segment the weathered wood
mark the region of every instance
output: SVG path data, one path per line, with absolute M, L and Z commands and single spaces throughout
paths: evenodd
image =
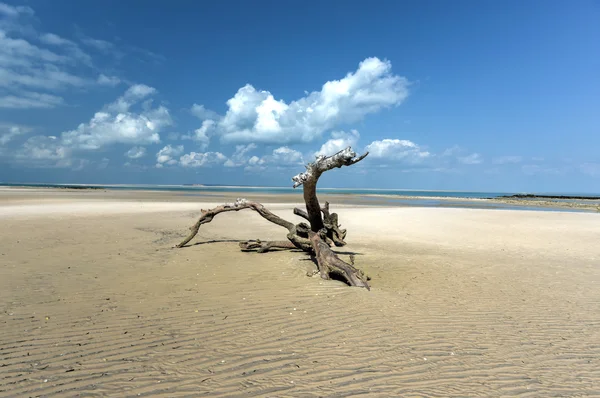
M 239 243 L 240 248 L 244 251 L 253 251 L 255 250 L 259 253 L 264 253 L 266 252 L 280 249 L 281 250 L 286 250 L 299 249 L 290 241 L 264 241 L 258 240 L 251 240 Z
M 368 277 L 360 270 L 340 259 L 322 239 L 320 234 L 310 231 L 310 237 L 314 250 L 318 268 L 321 278 L 326 279 L 335 279 L 344 281 L 351 286 L 362 287 L 371 290 L 368 281 Z
M 303 194 L 309 223 L 313 232 L 318 232 L 324 227 L 321 209 L 316 193 L 317 182 L 321 175 L 326 171 L 344 166 L 350 166 L 364 159 L 368 154 L 368 152 L 358 157 L 350 146 L 329 157 L 323 156 L 318 156 L 314 162 L 309 163 L 306 167 L 306 171 L 291 178 L 294 182 L 293 188 L 303 185 Z
M 331 249 L 331 245 L 341 246 L 345 245 L 346 230 L 340 228 L 337 213 L 330 213 L 328 201 L 322 208 L 316 195 L 316 188 L 319 177 L 326 171 L 336 168 L 353 165 L 366 157 L 368 152 L 358 157 L 349 147 L 329 157 L 320 156 L 306 166 L 306 172 L 293 176 L 294 188 L 303 185 L 303 195 L 307 211 L 297 208 L 292 212 L 310 222 L 294 224 L 281 218 L 265 208 L 262 204 L 244 199 L 237 199 L 235 203 L 226 204 L 207 210 L 201 210 L 202 214 L 196 223 L 191 227 L 189 236 L 175 247 L 181 248 L 191 241 L 197 234 L 201 225 L 211 222 L 217 214 L 245 209 L 250 209 L 259 213 L 263 218 L 288 230 L 287 241 L 266 241 L 256 240 L 239 243 L 241 249 L 245 251 L 255 251 L 262 253 L 272 250 L 282 250 L 298 249 L 315 255 L 318 271 L 323 279 L 338 279 L 344 281 L 349 285 L 370 289 L 368 278 L 362 271 L 343 261 Z
M 211 222 L 216 215 L 226 212 L 233 211 L 238 211 L 244 209 L 251 209 L 259 213 L 264 218 L 291 231 L 295 230 L 295 226 L 294 224 L 283 219 L 269 211 L 261 204 L 257 202 L 253 202 L 239 197 L 236 202 L 222 205 L 208 210 L 201 210 L 201 215 L 197 222 L 190 228 L 191 232 L 183 241 L 175 247 L 181 248 L 191 241 L 197 234 L 201 225 Z

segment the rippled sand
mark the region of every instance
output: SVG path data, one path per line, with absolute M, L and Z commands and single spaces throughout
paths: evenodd
M 355 252 L 356 264 L 372 276 L 372 292 L 305 276 L 314 265 L 303 253 L 283 252 L 263 254 L 239 252 L 236 241 L 249 238 L 281 238 L 285 231 L 249 211 L 219 215 L 213 223 L 203 227 L 193 246 L 177 250 L 170 249 L 185 234 L 203 205 L 189 202 L 93 200 L 81 199 L 14 199 L 0 202 L 0 396 L 257 396 L 283 397 L 340 396 L 600 396 L 600 215 L 566 213 L 459 209 L 338 207 L 342 225 L 349 230 L 343 257 Z M 272 205 L 276 213 L 293 220 L 290 203 Z

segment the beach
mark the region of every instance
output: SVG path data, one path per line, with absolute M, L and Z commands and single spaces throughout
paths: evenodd
M 284 240 L 286 231 L 248 210 L 217 215 L 212 223 L 203 226 L 188 247 L 173 250 L 199 216 L 201 210 L 234 200 L 237 192 L 188 195 L 163 192 L 0 188 L 0 397 L 143 396 L 262 396 L 266 397 L 423 396 L 439 397 L 458 396 L 600 396 L 600 214 L 517 210 L 398 206 L 348 195 L 324 195 L 348 232 L 348 245 L 334 250 L 346 261 L 354 254 L 355 264 L 372 277 L 370 291 L 306 275 L 316 268 L 310 257 L 300 252 L 247 253 L 239 251 L 238 242 L 246 239 Z M 302 222 L 291 210 L 303 201 L 299 195 L 247 195 L 289 221 Z

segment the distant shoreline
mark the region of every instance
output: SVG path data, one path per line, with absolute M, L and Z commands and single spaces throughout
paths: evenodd
M 526 194 L 514 194 L 516 195 L 501 196 L 496 199 L 561 199 L 570 200 L 568 199 L 577 200 L 600 200 L 600 196 L 583 196 L 561 195 L 548 195 Z
M 318 189 L 321 200 L 327 200 L 338 205 L 396 206 L 409 207 L 452 207 L 456 208 L 533 210 L 540 211 L 600 212 L 600 196 L 525 194 L 514 194 L 449 191 L 438 191 L 343 189 Z M 217 201 L 231 201 L 238 197 L 252 198 L 265 203 L 272 201 L 287 203 L 301 203 L 302 190 L 289 188 L 272 188 L 258 187 L 254 188 L 206 186 L 202 187 L 164 186 L 111 186 L 66 184 L 54 185 L 4 185 L 0 184 L 0 191 L 10 195 L 26 195 L 33 192 L 44 197 L 55 194 L 93 197 L 98 199 L 117 198 L 157 198 L 161 201 L 168 201 L 170 197 L 178 200 L 191 201 L 198 199 L 212 197 Z
M 426 197 L 434 198 L 492 199 L 562 199 L 585 200 L 600 200 L 600 194 L 584 193 L 527 193 L 480 191 L 452 190 L 412 189 L 398 188 L 339 188 L 319 187 L 318 191 L 330 191 L 339 193 L 384 195 L 417 197 L 422 195 L 393 195 L 393 193 L 427 193 Z M 243 191 L 248 190 L 257 190 L 267 192 L 271 190 L 293 192 L 302 191 L 288 186 L 252 186 L 230 185 L 190 184 L 89 184 L 68 183 L 63 184 L 55 183 L 12 183 L 0 182 L 0 187 L 29 188 L 87 189 L 149 190 L 200 191 L 224 190 L 231 191 L 238 189 Z

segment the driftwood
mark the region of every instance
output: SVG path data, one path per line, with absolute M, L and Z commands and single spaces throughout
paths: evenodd
M 262 253 L 273 250 L 285 250 L 296 249 L 314 255 L 319 274 L 324 279 L 335 279 L 345 281 L 349 286 L 363 287 L 370 290 L 368 282 L 369 278 L 360 270 L 340 259 L 335 252 L 331 249 L 331 245 L 344 246 L 347 230 L 341 229 L 336 212 L 331 214 L 328 201 L 321 207 L 316 194 L 316 188 L 319 177 L 326 171 L 344 166 L 350 166 L 362 160 L 367 156 L 368 152 L 358 157 L 353 150 L 349 147 L 331 156 L 318 156 L 314 162 L 309 163 L 306 167 L 306 171 L 293 177 L 294 189 L 302 185 L 306 210 L 295 208 L 293 213 L 307 220 L 308 224 L 303 222 L 296 224 L 285 220 L 265 208 L 262 204 L 244 199 L 238 199 L 233 203 L 226 204 L 207 210 L 201 210 L 201 215 L 197 222 L 191 227 L 189 236 L 175 247 L 181 248 L 188 244 L 197 234 L 201 225 L 211 222 L 216 215 L 221 213 L 246 209 L 254 210 L 267 220 L 288 230 L 287 241 L 270 241 L 252 240 L 240 243 L 240 248 L 244 251 L 255 251 Z

